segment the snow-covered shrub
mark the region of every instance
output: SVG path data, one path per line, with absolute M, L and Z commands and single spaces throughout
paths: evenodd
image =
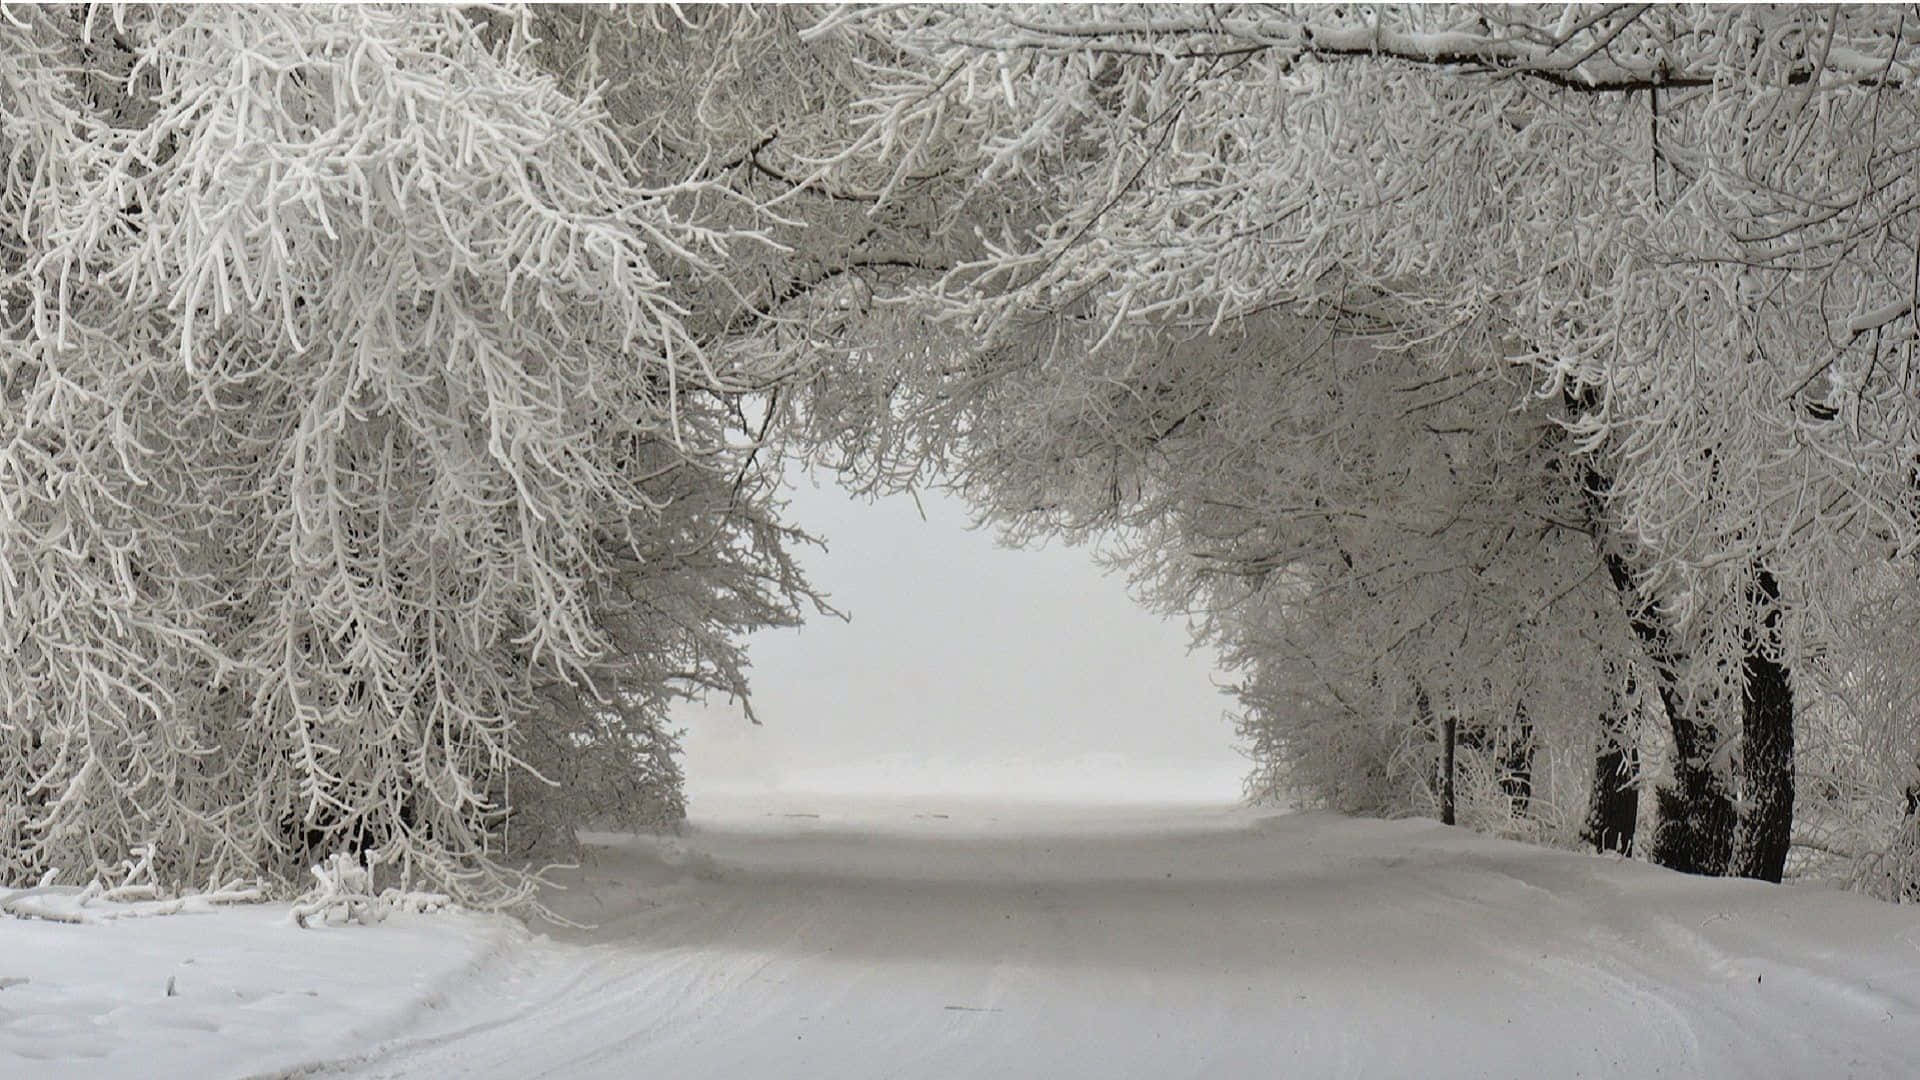
M 1291 722 L 1282 722 L 1271 712 L 1243 712 L 1237 722 L 1239 735 L 1255 767 L 1248 783 L 1248 795 L 1259 801 L 1325 808 L 1344 813 L 1374 816 L 1395 816 L 1415 812 L 1416 794 L 1427 789 L 1422 767 L 1432 763 L 1409 751 L 1406 727 L 1381 714 L 1374 719 L 1350 716 L 1340 709 L 1312 710 L 1300 708 L 1287 714 Z
M 381 887 L 375 882 L 382 855 L 376 848 L 353 854 L 337 853 L 309 870 L 316 884 L 311 890 L 295 899 L 289 913 L 289 920 L 304 928 L 337 915 L 345 922 L 374 926 L 396 911 L 422 913 L 440 910 L 452 903 L 448 895 L 414 890 L 392 885 Z

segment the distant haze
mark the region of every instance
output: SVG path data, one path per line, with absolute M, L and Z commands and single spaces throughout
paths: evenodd
M 1190 652 L 1186 626 L 1151 615 L 1130 600 L 1121 577 L 1103 575 L 1088 552 L 1056 544 L 1035 551 L 1000 548 L 989 530 L 971 530 L 965 504 L 937 493 L 921 493 L 926 519 L 905 495 L 870 503 L 803 479 L 792 492 L 788 518 L 827 541 L 830 549 L 800 554 L 813 581 L 852 622 L 817 615 L 799 630 L 760 633 L 750 642 L 755 709 L 765 726 L 754 728 L 722 698 L 683 710 L 690 796 L 697 805 L 701 791 L 742 788 L 1128 800 L 1234 798 L 1243 773 L 1211 653 Z

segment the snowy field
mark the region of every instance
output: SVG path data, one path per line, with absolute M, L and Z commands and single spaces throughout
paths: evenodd
M 1688 878 L 1634 863 L 1529 848 L 1423 822 L 1362 821 L 1204 805 L 1001 805 L 955 798 L 867 800 L 792 796 L 703 800 L 683 838 L 598 837 L 555 909 L 594 928 L 528 933 L 506 920 L 454 914 L 397 917 L 382 926 L 298 931 L 275 905 L 87 926 L 0 919 L 0 1077 L 330 1076 L 368 1078 L 1457 1076 L 1912 1077 L 1920 1068 L 1920 914 L 1820 889 Z

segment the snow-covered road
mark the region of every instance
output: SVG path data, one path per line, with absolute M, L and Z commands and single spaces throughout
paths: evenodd
M 792 800 L 706 810 L 679 840 L 596 837 L 591 859 L 556 906 L 595 927 L 498 951 L 402 1037 L 339 1069 L 363 1078 L 1169 1077 L 1418 1076 L 1912 1077 L 1920 1074 L 1920 913 L 1821 890 L 1686 878 L 1634 863 L 1533 849 L 1423 822 L 1380 822 L 1220 808 L 1035 808 Z

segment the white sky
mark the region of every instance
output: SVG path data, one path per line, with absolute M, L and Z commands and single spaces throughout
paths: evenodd
M 827 540 L 829 551 L 804 550 L 800 562 L 851 623 L 818 616 L 801 629 L 761 633 L 750 641 L 755 708 L 765 726 L 754 728 L 722 699 L 683 711 L 690 796 L 698 803 L 701 790 L 746 788 L 1118 799 L 1235 798 L 1245 767 L 1224 714 L 1233 701 L 1216 688 L 1213 655 L 1191 652 L 1185 625 L 1151 615 L 1130 601 L 1122 578 L 1103 575 L 1085 551 L 1054 544 L 1039 550 L 1001 549 L 990 531 L 972 530 L 965 504 L 937 493 L 921 493 L 924 522 L 910 497 L 869 502 L 802 479 L 791 492 L 788 518 Z

